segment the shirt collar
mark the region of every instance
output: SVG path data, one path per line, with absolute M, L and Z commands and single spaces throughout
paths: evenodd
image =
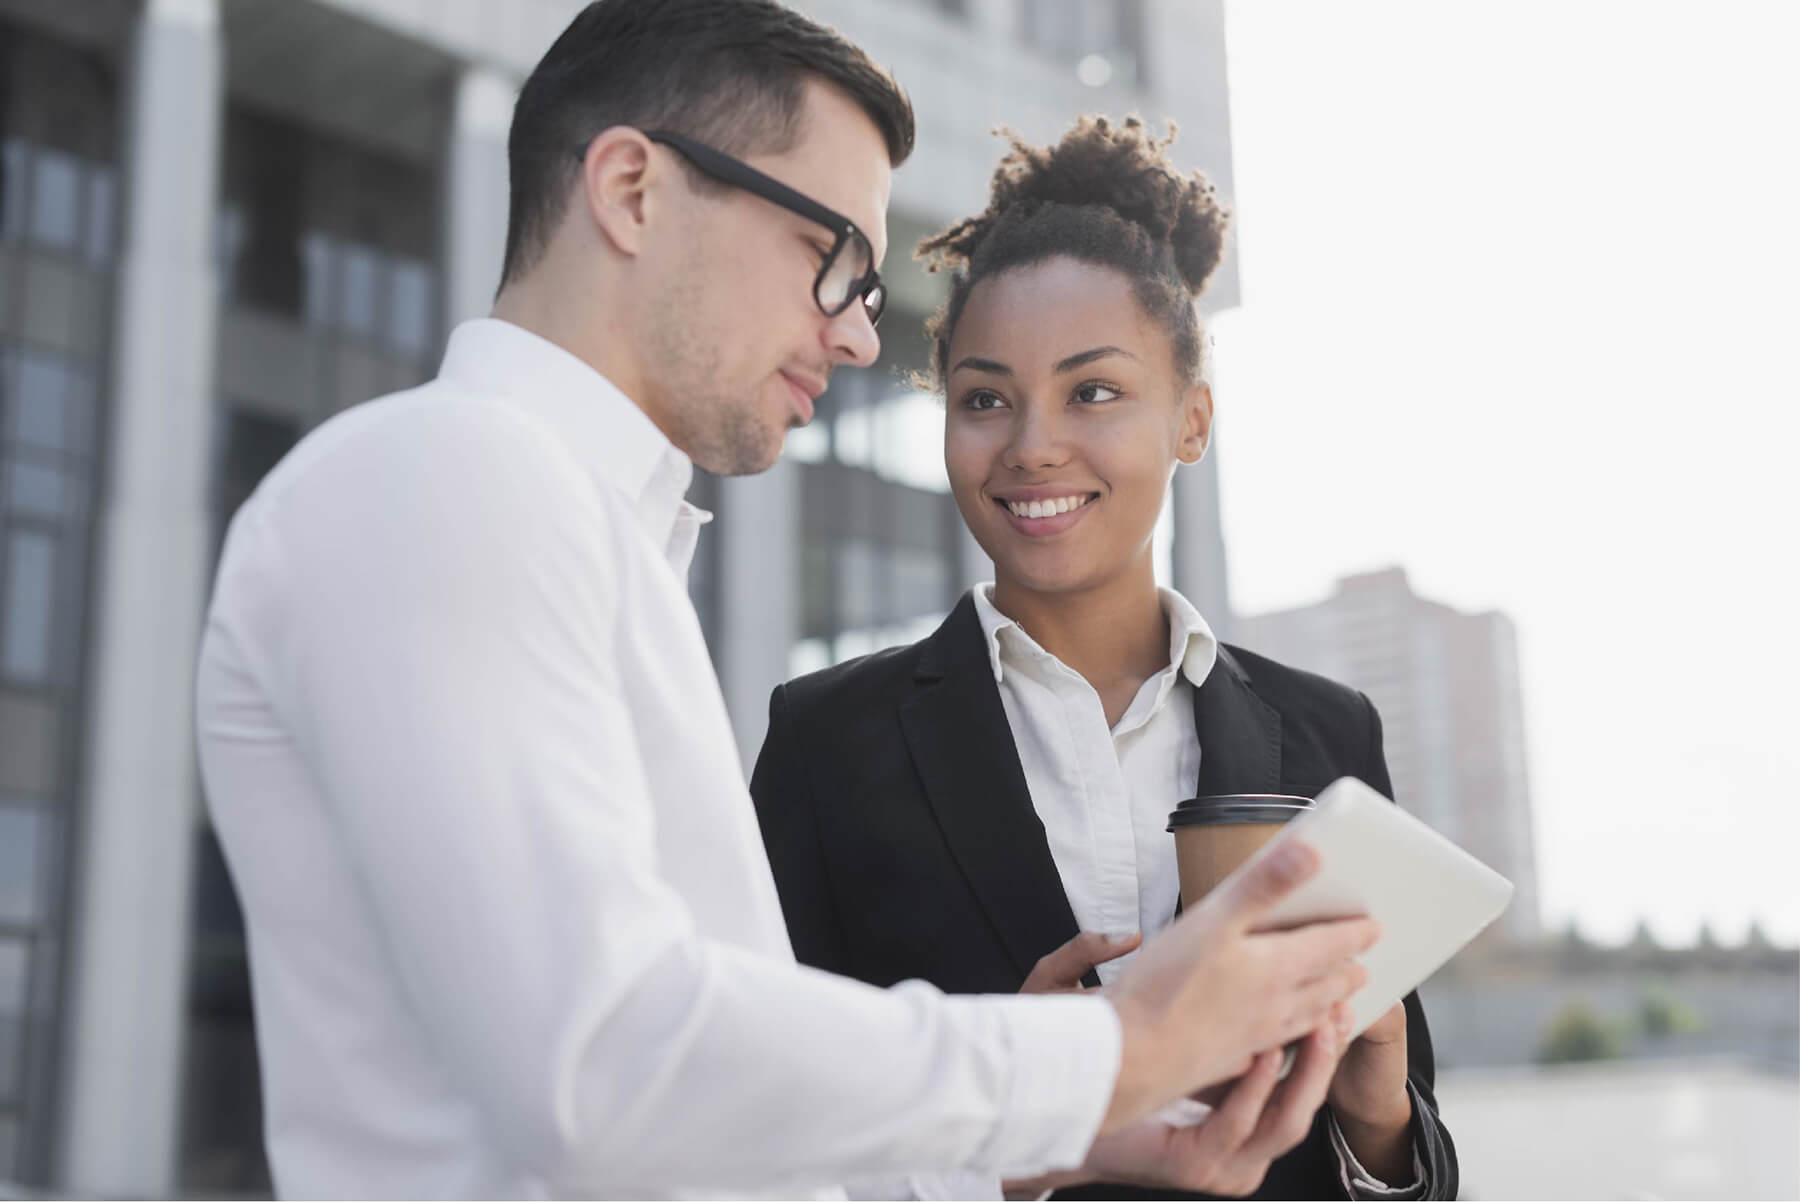
M 1219 644 L 1208 624 L 1193 605 L 1176 590 L 1163 588 L 1158 590 L 1170 628 L 1170 671 L 1179 666 L 1182 675 L 1196 688 L 1202 684 L 1216 663 Z M 1040 647 L 1019 624 L 999 611 L 992 602 L 993 583 L 977 584 L 973 591 L 974 601 L 997 685 L 1002 682 L 1006 666 L 1017 667 L 1025 657 L 1055 658 Z M 1004 640 L 1001 632 L 1009 632 Z
M 686 503 L 684 496 L 692 481 L 693 465 L 634 402 L 598 371 L 565 349 L 517 325 L 490 317 L 461 322 L 450 334 L 439 377 L 497 396 L 549 424 L 586 470 L 603 485 L 623 492 L 659 546 L 670 546 L 681 518 L 684 525 L 704 524 L 712 515 Z

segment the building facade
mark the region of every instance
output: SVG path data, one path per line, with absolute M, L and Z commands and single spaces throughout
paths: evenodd
M 1515 629 L 1509 618 L 1497 612 L 1466 614 L 1414 594 L 1402 568 L 1343 578 L 1331 597 L 1314 605 L 1237 619 L 1237 640 L 1250 649 L 1351 685 L 1369 695 L 1383 719 L 1386 756 L 1399 803 L 1511 880 L 1517 893 L 1497 928 L 1512 939 L 1533 940 L 1539 931 L 1536 865 Z
M 486 311 L 498 278 L 507 205 L 505 143 L 514 89 L 577 9 L 579 0 L 0 0 L 0 1181 L 89 1194 L 253 1193 L 267 1188 L 242 918 L 198 797 L 190 714 L 191 665 L 224 523 L 269 467 L 314 425 L 345 407 L 430 377 L 450 326 Z M 894 178 L 883 361 L 839 376 L 779 467 L 759 478 L 696 480 L 694 499 L 718 513 L 695 561 L 692 586 L 747 761 L 761 741 L 769 689 L 789 674 L 924 632 L 988 566 L 963 530 L 942 478 L 939 404 L 907 381 L 926 353 L 921 327 L 944 286 L 907 260 L 917 238 L 983 206 L 1002 124 L 1047 141 L 1085 110 L 1179 120 L 1181 163 L 1206 169 L 1229 202 L 1232 184 L 1222 5 L 1216 0 L 802 0 L 800 7 L 849 34 L 895 71 L 918 106 L 919 151 Z M 1179 474 L 1161 543 L 1175 580 L 1223 630 L 1230 620 L 1212 460 Z M 1214 311 L 1237 303 L 1236 260 L 1228 258 L 1206 303 Z

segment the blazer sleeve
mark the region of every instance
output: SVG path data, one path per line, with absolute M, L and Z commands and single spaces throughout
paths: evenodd
M 849 952 L 819 835 L 815 803 L 808 781 L 806 753 L 794 728 L 786 685 L 778 685 L 771 695 L 768 732 L 753 771 L 750 789 L 795 957 L 802 963 L 841 975 L 853 975 Z
M 1435 1062 L 1430 1032 L 1420 999 L 1415 990 L 1405 998 L 1410 1083 L 1420 1104 L 1414 1107 L 1413 1140 L 1430 1185 L 1424 1197 L 1436 1199 L 1455 1199 L 1459 1189 L 1459 1169 L 1454 1143 L 1442 1119 L 1435 1098 Z M 1363 781 L 1394 801 L 1394 792 L 1384 753 L 1382 725 L 1378 712 L 1365 694 L 1361 696 L 1368 722 L 1368 740 Z

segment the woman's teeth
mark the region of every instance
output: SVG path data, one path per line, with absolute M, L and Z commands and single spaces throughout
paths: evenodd
M 1053 516 L 1079 508 L 1094 498 L 1090 496 L 1071 496 L 1040 501 L 1018 502 L 1006 502 L 1007 506 L 1014 515 L 1023 518 L 1041 518 Z

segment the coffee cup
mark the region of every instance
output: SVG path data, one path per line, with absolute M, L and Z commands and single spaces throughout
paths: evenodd
M 1197 797 L 1182 801 L 1170 815 L 1167 829 L 1174 834 L 1183 909 L 1191 908 L 1283 828 L 1286 823 L 1312 807 L 1312 799 L 1299 796 L 1264 794 L 1234 794 Z
M 1264 794 L 1207 795 L 1182 801 L 1171 814 L 1167 827 L 1175 839 L 1182 909 L 1192 908 L 1274 836 L 1289 821 L 1310 809 L 1313 800 L 1302 796 Z M 1198 1099 L 1210 1106 L 1216 1105 L 1232 1083 L 1228 1081 L 1200 1094 Z M 1285 1078 L 1293 1068 L 1299 1043 L 1288 1044 L 1278 1076 Z

